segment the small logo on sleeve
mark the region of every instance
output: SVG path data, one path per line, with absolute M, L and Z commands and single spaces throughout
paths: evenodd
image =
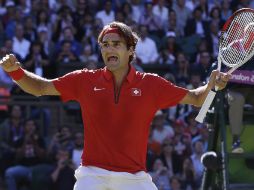
M 141 96 L 141 89 L 136 88 L 132 88 L 131 91 L 132 96 Z

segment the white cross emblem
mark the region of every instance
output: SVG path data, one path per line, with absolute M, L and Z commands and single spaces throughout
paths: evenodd
M 132 96 L 141 96 L 141 89 L 136 88 L 132 88 Z

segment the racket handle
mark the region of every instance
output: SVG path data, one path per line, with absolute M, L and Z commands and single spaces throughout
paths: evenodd
M 227 72 L 228 74 L 232 74 L 238 67 L 233 67 L 228 71 Z
M 206 113 L 207 113 L 210 106 L 211 105 L 216 94 L 216 92 L 212 91 L 210 91 L 205 100 L 198 114 L 195 119 L 197 121 L 200 123 L 203 123 L 204 117 L 205 119 Z

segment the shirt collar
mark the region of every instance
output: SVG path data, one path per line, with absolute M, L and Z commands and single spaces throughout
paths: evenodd
M 130 69 L 128 73 L 126 78 L 129 83 L 131 83 L 133 80 L 135 76 L 136 72 L 135 68 L 130 64 L 129 65 Z M 105 67 L 104 67 L 103 71 L 104 77 L 107 79 L 105 80 L 109 80 L 114 77 L 113 76 L 113 75 L 111 71 L 110 71 Z

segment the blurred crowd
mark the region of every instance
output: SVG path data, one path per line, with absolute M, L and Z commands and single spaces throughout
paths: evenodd
M 216 59 L 218 52 L 218 38 L 220 29 L 229 16 L 236 10 L 243 7 L 249 7 L 254 8 L 254 2 L 249 0 L 111 0 L 0 0 L 0 57 L 13 52 L 21 63 L 23 68 L 47 78 L 54 78 L 78 68 L 96 69 L 104 67 L 97 42 L 97 37 L 104 25 L 114 21 L 123 22 L 130 26 L 140 37 L 136 50 L 136 58 L 133 64 L 138 71 L 144 71 L 147 65 L 155 69 L 161 66 L 167 69 L 167 73 L 163 73 L 163 77 L 171 82 L 189 89 L 195 88 L 201 85 L 209 75 L 210 66 Z M 15 105 L 10 108 L 4 105 L 0 105 L 1 115 L 7 117 L 0 123 L 0 177 L 8 190 L 25 189 L 37 189 L 71 190 L 75 181 L 74 176 L 74 171 L 79 165 L 83 144 L 83 132 L 73 133 L 70 126 L 62 126 L 47 142 L 38 129 L 42 127 L 32 116 L 25 120 L 20 105 Z M 159 110 L 156 114 L 152 123 L 148 145 L 147 168 L 159 190 L 196 190 L 200 186 L 204 168 L 200 161 L 200 157 L 207 149 L 208 132 L 205 126 L 196 122 L 195 117 L 197 110 L 194 106 L 179 105 L 166 110 Z M 24 94 L 13 82 L 5 72 L 0 69 L 0 96 L 7 99 L 12 95 Z

